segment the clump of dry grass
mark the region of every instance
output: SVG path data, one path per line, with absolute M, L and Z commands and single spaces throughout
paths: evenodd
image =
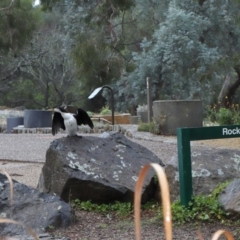
M 4 223 L 13 224 L 19 225 L 26 229 L 29 234 L 35 239 L 33 240 L 39 240 L 39 239 L 34 231 L 30 228 L 26 226 L 22 223 L 11 219 L 5 218 L 0 218 L 0 223 Z M 12 179 L 9 174 L 5 171 L 0 169 L 0 171 L 1 171 L 5 174 L 9 181 L 10 187 L 10 206 L 12 206 L 13 202 L 13 183 Z M 17 240 L 16 238 L 8 237 L 6 237 L 0 236 L 0 240 L 2 239 L 7 240 Z
M 141 233 L 140 220 L 141 197 L 142 191 L 142 186 L 146 175 L 148 171 L 151 167 L 156 171 L 158 179 L 158 181 L 160 184 L 160 192 L 165 194 L 161 194 L 162 198 L 163 212 L 163 217 L 165 230 L 165 234 L 166 240 L 172 240 L 172 220 L 171 209 L 170 198 L 169 187 L 165 172 L 164 171 L 162 167 L 158 164 L 154 163 L 150 163 L 150 164 L 145 165 L 141 170 L 138 176 L 138 181 L 137 181 L 135 189 L 134 206 L 135 228 L 136 240 L 140 240 L 141 236 L 140 231 Z M 212 240 L 217 240 L 222 235 L 223 235 L 229 240 L 234 240 L 234 239 L 231 233 L 225 230 L 219 230 L 212 236 Z M 197 233 L 200 240 L 204 240 L 200 231 L 197 232 Z

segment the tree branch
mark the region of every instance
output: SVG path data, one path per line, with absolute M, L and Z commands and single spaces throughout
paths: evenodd
M 0 8 L 0 13 L 2 11 L 6 11 L 11 9 L 13 7 L 15 0 L 12 0 L 9 6 L 5 8 Z

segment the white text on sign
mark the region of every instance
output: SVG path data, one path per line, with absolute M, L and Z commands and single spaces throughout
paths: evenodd
M 240 135 L 240 128 L 237 127 L 234 129 L 223 128 L 222 131 L 223 135 Z

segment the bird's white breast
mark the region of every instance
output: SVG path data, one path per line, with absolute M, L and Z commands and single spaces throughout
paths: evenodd
M 66 132 L 68 135 L 69 136 L 73 136 L 77 134 L 78 128 L 77 122 L 75 118 L 72 114 L 69 113 L 66 113 L 62 114 L 62 115 L 64 119 L 64 122 L 66 130 Z

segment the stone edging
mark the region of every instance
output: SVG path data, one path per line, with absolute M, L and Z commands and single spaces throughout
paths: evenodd
M 78 128 L 78 132 L 81 133 L 98 133 L 109 132 L 113 131 L 116 132 L 120 132 L 124 134 L 129 137 L 133 137 L 132 136 L 131 132 L 127 130 L 121 125 L 114 125 L 114 126 L 106 124 L 107 125 L 98 126 L 94 127 L 94 129 L 93 130 L 86 126 L 82 126 Z M 50 128 L 28 128 L 20 127 L 17 127 L 13 128 L 13 134 L 51 134 L 52 129 Z M 5 131 L 6 133 L 6 129 L 4 126 L 0 126 L 0 132 L 4 133 Z M 65 131 L 59 131 L 62 133 Z

